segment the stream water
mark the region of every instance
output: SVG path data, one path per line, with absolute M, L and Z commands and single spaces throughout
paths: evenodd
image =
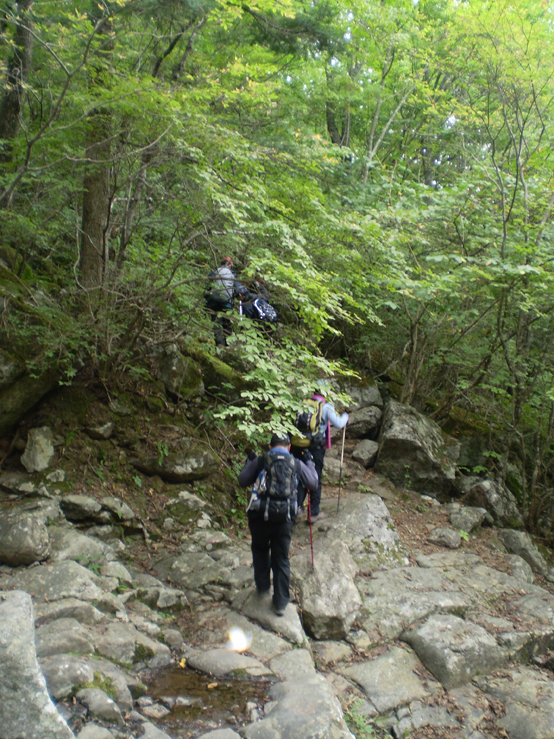
M 183 668 L 176 666 L 153 673 L 147 683 L 148 696 L 167 707 L 171 712 L 163 718 L 155 720 L 156 724 L 172 736 L 192 738 L 224 725 L 234 729 L 252 721 L 251 713 L 254 704 L 259 710 L 268 699 L 267 694 L 272 681 L 265 678 L 219 678 L 203 675 L 187 667 Z

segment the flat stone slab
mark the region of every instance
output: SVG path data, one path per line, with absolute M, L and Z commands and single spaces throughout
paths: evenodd
M 242 615 L 231 611 L 227 617 L 227 623 L 229 628 L 238 627 L 242 629 L 245 634 L 250 634 L 252 638 L 247 652 L 256 658 L 264 661 L 268 661 L 281 654 L 292 649 L 291 644 L 284 639 L 277 635 L 264 629 L 257 624 L 252 622 Z
M 506 732 L 510 739 L 549 739 L 554 736 L 554 685 L 552 681 L 551 673 L 523 666 L 517 668 L 503 671 L 499 675 L 476 678 L 477 685 L 484 693 L 503 703 L 506 708 L 505 715 L 497 717 L 497 725 Z
M 363 603 L 361 624 L 368 633 L 372 643 L 380 643 L 383 638 L 388 639 L 397 639 L 406 627 L 436 612 L 465 612 L 473 603 L 470 591 L 462 593 L 460 586 L 441 573 L 433 569 L 408 567 L 374 572 L 371 578 L 356 583 L 362 595 Z
M 50 602 L 70 598 L 74 598 L 84 601 L 91 601 L 100 600 L 105 596 L 100 579 L 89 570 L 73 561 L 68 560 L 62 562 L 44 565 L 21 571 L 4 579 L 0 577 L 0 587 L 23 590 L 29 593 L 36 602 Z
M 410 650 L 397 647 L 393 647 L 385 654 L 365 662 L 336 670 L 341 674 L 357 683 L 362 689 L 375 709 L 375 713 L 383 713 L 427 696 L 439 687 L 437 684 L 424 685 L 423 681 L 417 675 L 415 671 L 420 665 L 419 661 L 415 654 Z
M 282 617 L 277 617 L 273 609 L 270 597 L 260 599 L 257 595 L 255 590 L 248 594 L 244 601 L 238 600 L 233 603 L 233 607 L 242 612 L 244 616 L 258 622 L 261 626 L 281 635 L 289 641 L 295 644 L 303 644 L 307 638 L 302 626 L 298 613 L 294 604 L 289 603 Z
M 273 702 L 265 707 L 266 717 L 241 729 L 242 735 L 248 739 L 352 739 L 352 735 L 345 724 L 341 708 L 328 683 L 323 676 L 316 674 L 312 676 L 304 676 L 300 679 L 277 683 L 270 688 L 269 695 Z
M 402 639 L 412 646 L 425 666 L 441 683 L 447 689 L 459 687 L 469 682 L 475 675 L 490 672 L 505 662 L 508 657 L 506 651 L 501 649 L 495 638 L 480 626 L 452 615 L 433 615 L 423 624 L 402 634 Z
M 189 656 L 187 661 L 190 666 L 205 673 L 221 677 L 227 675 L 232 675 L 241 672 L 251 676 L 255 676 L 259 677 L 263 676 L 272 675 L 272 671 L 261 662 L 253 658 L 237 652 L 221 648 L 201 652 L 197 652 Z
M 307 649 L 296 649 L 287 652 L 271 661 L 270 665 L 273 672 L 280 680 L 290 680 L 299 678 L 303 675 L 311 676 L 315 674 L 315 667 L 313 659 L 310 653 Z

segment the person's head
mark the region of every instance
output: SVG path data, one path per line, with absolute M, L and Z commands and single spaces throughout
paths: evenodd
M 227 256 L 223 258 L 221 262 L 221 266 L 225 266 L 230 268 L 232 266 L 233 262 L 230 256 Z
M 272 435 L 270 442 L 270 448 L 283 447 L 288 449 L 291 445 L 291 441 L 289 435 L 283 432 L 277 432 Z

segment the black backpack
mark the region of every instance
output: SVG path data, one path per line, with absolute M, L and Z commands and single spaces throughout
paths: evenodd
M 257 297 L 252 302 L 252 316 L 258 320 L 272 323 L 276 323 L 278 320 L 278 316 L 277 312 L 274 308 L 268 301 L 261 297 Z
M 221 287 L 221 282 L 217 280 L 217 270 L 214 270 L 208 274 L 208 278 L 214 278 L 208 282 L 204 291 L 204 301 L 207 308 L 215 311 L 229 309 L 232 305 L 232 299 L 229 295 L 228 288 Z M 216 283 L 220 285 L 220 287 L 216 287 Z
M 300 468 L 299 461 L 289 453 L 273 450 L 263 456 L 263 468 L 253 486 L 250 502 L 246 511 L 255 517 L 262 515 L 265 521 L 289 521 L 297 515 L 297 499 L 298 479 Z

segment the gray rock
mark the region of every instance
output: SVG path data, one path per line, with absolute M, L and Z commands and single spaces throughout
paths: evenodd
M 302 615 L 304 627 L 307 633 L 317 639 L 341 639 L 348 633 L 360 609 L 361 599 L 353 580 L 357 567 L 349 553 L 347 544 L 338 540 L 326 544 L 324 549 L 319 548 L 314 557 L 314 570 L 304 554 L 292 558 L 291 567 L 293 574 L 293 585 L 299 590 L 302 606 Z
M 533 571 L 531 567 L 523 558 L 515 554 L 509 555 L 509 562 L 511 567 L 512 575 L 523 582 L 533 583 L 534 579 Z
M 280 680 L 292 680 L 301 678 L 302 675 L 311 676 L 315 674 L 315 667 L 313 659 L 310 653 L 307 649 L 296 649 L 287 652 L 272 660 L 270 664 L 271 669 Z
M 25 450 L 21 457 L 21 462 L 28 472 L 38 472 L 47 469 L 55 454 L 53 434 L 51 428 L 45 427 L 30 429 Z
M 374 406 L 369 406 L 354 411 L 350 414 L 347 432 L 349 438 L 361 438 L 372 433 L 377 433 L 383 414 L 381 408 Z
M 482 524 L 486 520 L 487 512 L 484 508 L 467 506 L 461 506 L 458 511 L 453 511 L 450 515 L 450 522 L 454 528 L 469 533 Z
M 90 603 L 74 598 L 69 598 L 56 601 L 52 603 L 38 603 L 34 605 L 35 621 L 35 626 L 38 627 L 56 620 L 64 618 L 73 618 L 83 624 L 93 624 L 100 623 L 106 620 L 106 615 L 97 609 Z
M 41 658 L 65 653 L 69 653 L 82 655 L 95 653 L 91 635 L 86 627 L 82 625 L 74 618 L 61 618 L 37 628 L 35 632 L 37 656 Z
M 497 481 L 489 480 L 481 480 L 472 486 L 467 494 L 464 498 L 464 503 L 468 505 L 484 508 L 490 513 L 494 521 L 495 525 L 501 526 L 518 527 L 523 527 L 523 519 L 518 507 L 516 499 L 506 486 Z
M 90 663 L 84 659 L 66 654 L 59 654 L 40 661 L 42 671 L 50 694 L 55 700 L 60 701 L 73 695 L 77 687 L 94 683 L 94 671 Z
M 232 730 L 230 729 L 217 729 L 201 735 L 198 739 L 241 739 L 241 736 Z
M 179 397 L 189 399 L 202 396 L 205 391 L 201 369 L 197 363 L 189 357 L 183 355 L 176 344 L 165 344 L 157 349 L 157 378 L 162 381 L 168 390 Z
M 34 601 L 38 603 L 55 601 L 70 598 L 75 598 L 85 601 L 102 601 L 105 594 L 100 585 L 100 580 L 91 572 L 72 560 L 59 562 L 16 572 L 5 580 L 6 587 L 17 588 L 33 594 Z
M 94 627 L 95 638 L 94 642 L 97 653 L 120 664 L 131 665 L 138 663 L 144 663 L 153 669 L 167 666 L 172 664 L 171 654 L 167 646 L 148 637 L 131 624 L 117 623 L 113 622 L 101 627 Z
M 317 660 L 327 664 L 332 663 L 346 661 L 352 656 L 352 648 L 343 642 L 337 641 L 320 641 L 312 643 L 312 648 Z
M 81 533 L 69 525 L 64 526 L 50 526 L 48 530 L 50 538 L 51 552 L 50 561 L 58 562 L 65 560 L 74 560 L 85 566 L 92 564 L 98 564 L 105 561 L 108 556 L 113 557 L 111 548 L 97 539 Z
M 106 728 L 93 723 L 88 723 L 83 727 L 77 735 L 77 739 L 114 739 L 114 735 Z
M 379 444 L 377 442 L 367 439 L 362 439 L 356 446 L 352 453 L 352 458 L 361 464 L 366 468 L 373 466 L 377 458 L 379 448 Z
M 351 734 L 345 724 L 341 708 L 328 683 L 321 675 L 314 674 L 313 676 L 304 676 L 300 679 L 277 683 L 270 688 L 269 695 L 273 702 L 266 705 L 266 717 L 243 728 L 241 732 L 246 739 L 310 739 L 351 739 Z
M 61 498 L 60 505 L 62 510 L 67 519 L 71 521 L 81 521 L 90 519 L 95 520 L 99 520 L 102 507 L 98 501 L 92 497 L 81 495 L 66 495 Z
M 362 689 L 373 706 L 376 713 L 384 713 L 415 700 L 423 698 L 429 695 L 430 691 L 416 673 L 420 662 L 411 650 L 395 647 L 391 647 L 387 653 L 377 657 L 348 667 L 339 668 L 338 672 L 357 683 Z M 432 692 L 439 687 L 435 684 L 430 687 Z
M 376 467 L 377 471 L 388 476 L 395 484 L 406 487 L 406 483 L 416 491 L 437 495 L 449 495 L 453 493 L 456 473 L 456 465 L 460 448 L 457 441 L 443 432 L 435 423 L 411 407 L 403 405 L 395 401 L 389 401 L 385 408 L 378 441 L 380 446 Z
M 352 412 L 364 407 L 373 406 L 383 407 L 383 400 L 376 382 L 371 378 L 365 378 L 359 379 L 351 377 L 341 377 L 332 379 L 340 391 L 350 396 L 352 402 L 347 409 Z
M 222 676 L 240 672 L 243 672 L 251 676 L 263 676 L 272 674 L 270 670 L 257 660 L 237 652 L 232 651 L 225 649 L 214 649 L 203 652 L 199 652 L 189 657 L 187 661 L 190 666 L 200 671 L 218 676 Z
M 447 689 L 461 686 L 467 683 L 476 675 L 490 672 L 506 661 L 507 655 L 499 646 L 494 637 L 481 627 L 451 615 L 433 615 L 426 622 L 419 626 L 404 632 L 401 638 L 412 646 L 425 666 L 441 683 Z
M 461 544 L 461 537 L 460 532 L 448 527 L 442 527 L 434 529 L 430 533 L 428 539 L 430 543 L 440 546 L 448 547 L 450 549 L 458 549 Z
M 342 467 L 340 461 L 340 460 L 330 455 L 326 455 L 324 460 L 323 473 L 323 481 L 333 485 L 337 485 L 340 479 L 344 484 L 351 476 L 352 478 L 353 471 L 346 461 L 343 460 Z
M 499 533 L 500 538 L 509 552 L 517 555 L 527 562 L 533 571 L 543 576 L 547 575 L 549 570 L 549 566 L 544 557 L 533 542 L 529 534 L 523 531 L 517 531 L 509 529 L 502 529 Z
M 20 513 L 16 512 L 11 514 L 0 513 L 0 563 L 6 564 L 12 567 L 27 565 L 47 559 L 50 552 L 50 542 L 48 530 L 43 521 L 37 516 L 27 513 Z
M 45 680 L 38 663 L 34 645 L 34 629 L 31 598 L 28 594 L 17 591 L 0 593 L 0 663 L 3 667 L 0 671 L 0 705 L 2 714 L 1 739 L 74 739 L 74 735 L 60 715 L 48 694 Z
M 107 509 L 112 514 L 115 522 L 129 522 L 136 519 L 135 513 L 128 504 L 125 503 L 118 498 L 112 497 L 103 497 L 99 501 L 103 508 Z
M 554 716 L 554 688 L 550 673 L 522 666 L 505 671 L 500 676 L 489 676 L 477 678 L 476 683 L 483 692 L 504 705 L 506 709 L 505 715 L 496 716 L 496 724 L 512 739 L 546 739 L 553 736 Z
M 108 422 L 101 425 L 94 426 L 90 426 L 86 427 L 86 431 L 89 436 L 93 439 L 98 440 L 105 440 L 109 439 L 113 435 L 114 429 L 114 422 Z
M 292 603 L 289 603 L 283 616 L 279 618 L 274 612 L 270 598 L 260 598 L 255 590 L 247 594 L 246 599 L 238 598 L 232 604 L 233 608 L 237 610 L 241 610 L 244 616 L 257 622 L 262 626 L 282 635 L 292 643 L 301 644 L 305 641 L 306 635 L 303 629 L 296 609 Z
M 177 447 L 170 450 L 168 455 L 164 456 L 160 461 L 159 455 L 142 459 L 131 459 L 131 463 L 140 471 L 149 476 L 158 476 L 166 482 L 175 483 L 182 483 L 205 479 L 215 472 L 218 467 L 219 461 L 214 452 L 208 447 L 184 438 Z
M 125 726 L 125 722 L 119 708 L 113 699 L 112 699 L 101 690 L 96 688 L 87 688 L 79 691 L 76 695 L 76 698 L 85 705 L 90 713 L 103 721 L 110 723 L 115 723 L 121 726 Z

